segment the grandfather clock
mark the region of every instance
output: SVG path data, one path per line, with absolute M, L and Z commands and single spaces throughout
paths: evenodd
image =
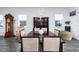
M 5 26 L 6 28 L 5 33 L 5 37 L 12 37 L 13 35 L 13 16 L 10 14 L 6 14 L 5 17 Z

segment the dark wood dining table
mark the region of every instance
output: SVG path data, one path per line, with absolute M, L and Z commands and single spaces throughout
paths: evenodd
M 25 36 L 21 36 L 21 40 L 22 38 L 31 37 L 39 37 L 40 39 L 40 35 L 38 34 L 34 34 L 34 32 L 32 30 L 31 32 L 26 35 L 28 36 L 23 35 Z M 42 35 L 42 37 L 60 37 L 61 39 L 61 36 L 57 36 L 53 33 L 49 31 L 49 34 Z M 60 46 L 61 49 L 61 53 L 63 50 L 63 44 L 62 43 L 64 42 L 60 42 L 61 48 Z M 21 47 L 21 49 L 22 49 L 22 48 Z
M 26 36 L 25 35 L 21 37 L 27 37 L 27 36 L 32 37 L 39 37 L 41 35 L 37 34 L 33 34 L 35 33 L 33 31 L 29 32 Z M 49 32 L 48 34 L 43 34 L 44 37 L 48 36 L 46 37 L 50 36 L 48 37 L 54 36 L 52 37 L 57 37 L 55 34 L 50 31 Z M 58 37 L 60 37 L 59 35 Z

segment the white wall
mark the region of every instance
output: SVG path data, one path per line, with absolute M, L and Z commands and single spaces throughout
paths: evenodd
M 2 8 L 1 6 L 0 10 L 0 14 L 4 16 L 5 16 L 5 14 L 9 13 L 13 15 L 14 17 L 14 21 L 15 19 L 14 24 L 14 34 L 17 26 L 18 15 L 21 14 L 26 14 L 27 16 L 27 23 L 26 30 L 26 34 L 30 32 L 31 30 L 32 32 L 33 26 L 33 17 L 38 17 L 36 16 L 40 17 L 44 17 L 42 16 L 47 17 L 49 17 L 49 30 L 52 31 L 54 27 L 54 15 L 57 14 L 63 14 L 64 15 L 64 19 L 65 21 L 68 17 L 66 16 L 68 16 L 67 12 L 67 8 L 62 7 L 58 7 L 54 8 L 56 7 L 49 7 L 51 8 L 46 7 L 48 8 L 42 7 L 43 8 L 39 7 L 40 8 L 32 7 L 26 7 L 28 8 L 22 7 L 23 8 L 19 7 L 15 7 L 17 8 L 11 7 L 6 7 Z M 4 35 L 5 29 L 4 31 L 5 26 L 2 31 L 2 34 L 0 31 L 0 35 Z M 61 29 L 64 30 L 64 23 L 63 26 Z M 0 28 L 0 30 L 1 30 L 1 29 Z
M 78 39 L 79 41 L 79 8 L 75 7 L 70 7 L 72 8 L 68 8 L 68 15 L 70 11 L 72 11 L 76 10 L 76 15 L 74 16 L 69 17 L 68 21 L 69 19 L 71 22 L 71 32 L 74 38 Z

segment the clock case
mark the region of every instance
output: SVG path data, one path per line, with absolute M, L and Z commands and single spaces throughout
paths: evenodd
M 14 17 L 10 14 L 6 14 L 5 17 L 5 37 L 12 37 L 13 35 L 13 19 Z

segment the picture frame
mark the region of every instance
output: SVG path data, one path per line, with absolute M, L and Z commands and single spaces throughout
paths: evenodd
M 75 16 L 76 14 L 76 10 L 72 11 L 69 13 L 69 16 Z

